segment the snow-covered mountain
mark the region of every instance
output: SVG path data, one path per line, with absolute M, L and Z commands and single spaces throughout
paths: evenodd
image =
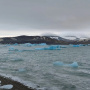
M 83 37 L 71 36 L 65 36 L 64 38 L 69 40 L 78 41 L 86 41 L 90 40 L 90 38 L 88 37 Z
M 23 43 L 41 43 L 54 44 L 64 44 L 62 45 L 67 44 L 90 44 L 90 38 L 82 37 L 79 38 L 75 36 L 62 37 L 58 36 L 27 36 L 23 35 L 23 36 L 12 37 L 8 37 L 0 38 L 0 43 L 3 44 L 7 44 L 20 43 L 20 44 Z

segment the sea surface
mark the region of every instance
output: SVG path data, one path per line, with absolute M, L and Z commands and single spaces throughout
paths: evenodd
M 61 50 L 39 50 L 35 48 L 39 48 L 48 47 L 48 45 L 35 45 L 29 46 L 26 44 L 17 44 L 15 45 L 0 45 L 0 75 L 11 78 L 12 79 L 20 82 L 29 87 L 35 88 L 35 90 L 90 90 L 90 46 L 84 46 L 74 47 L 71 45 L 61 45 L 64 47 L 59 49 Z M 77 62 L 78 66 L 79 67 L 74 67 L 70 66 L 73 62 Z M 56 62 L 62 62 L 66 65 L 60 65 L 60 66 L 56 64 L 57 65 L 53 64 Z

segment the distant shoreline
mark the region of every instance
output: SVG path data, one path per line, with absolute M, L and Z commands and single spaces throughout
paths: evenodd
M 53 44 L 54 45 L 63 45 L 76 44 L 90 44 L 90 39 L 86 39 L 80 40 L 81 39 L 71 40 L 67 39 L 57 36 L 29 36 L 21 35 L 23 36 L 12 37 L 8 37 L 0 38 L 0 44 L 16 44 L 14 43 L 22 44 L 27 43 L 36 44 L 45 43 L 49 45 Z

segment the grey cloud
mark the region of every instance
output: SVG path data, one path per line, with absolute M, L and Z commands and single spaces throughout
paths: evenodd
M 12 28 L 25 28 L 44 29 L 54 29 L 52 30 L 58 29 L 56 30 L 65 29 L 73 29 L 82 28 L 86 27 L 90 25 L 90 0 L 0 0 L 0 24 L 6 25 L 6 29 L 7 28 L 10 29 L 10 26 L 12 30 Z M 2 26 L 2 28 L 5 28 L 5 27 Z

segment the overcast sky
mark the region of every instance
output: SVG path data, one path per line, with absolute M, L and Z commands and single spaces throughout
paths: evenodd
M 39 35 L 43 33 L 51 33 L 61 35 L 61 36 L 66 35 L 80 35 L 89 36 L 90 32 L 90 0 L 0 0 L 0 37 L 7 36 L 27 35 Z

